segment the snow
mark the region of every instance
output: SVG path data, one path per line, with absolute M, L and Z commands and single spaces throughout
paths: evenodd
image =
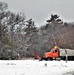
M 56 60 L 52 61 L 45 61 L 31 60 L 0 60 L 0 75 L 73 75 L 74 73 L 74 61 L 68 61 L 66 64 L 66 61 L 61 61 L 63 60 L 59 61 L 54 61 Z

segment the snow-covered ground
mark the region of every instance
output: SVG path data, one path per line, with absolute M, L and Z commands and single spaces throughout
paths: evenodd
M 52 61 L 45 61 L 31 60 L 8 60 L 10 61 L 4 60 L 6 61 L 0 60 L 0 75 L 74 75 L 74 61 L 68 61 L 66 64 L 66 61 L 54 61 L 56 60 Z

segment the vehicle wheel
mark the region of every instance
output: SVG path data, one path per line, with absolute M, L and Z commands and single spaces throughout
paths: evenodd
M 53 58 L 46 58 L 49 60 L 53 60 Z

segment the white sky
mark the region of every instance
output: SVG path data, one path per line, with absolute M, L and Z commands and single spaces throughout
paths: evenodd
M 0 0 L 0 1 L 8 3 L 9 9 L 10 10 L 14 12 L 24 12 L 27 19 L 32 18 L 33 18 L 33 19 L 36 23 L 37 26 L 44 25 L 42 24 L 46 23 L 46 21 L 50 16 L 51 14 L 55 14 L 54 13 L 59 15 L 59 17 L 60 15 L 62 19 L 66 21 L 70 21 L 68 22 L 74 21 L 74 15 L 73 17 L 74 11 L 74 0 Z

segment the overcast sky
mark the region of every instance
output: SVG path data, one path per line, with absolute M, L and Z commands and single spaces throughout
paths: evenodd
M 36 22 L 37 26 L 44 25 L 42 24 L 46 23 L 46 21 L 50 16 L 52 14 L 57 14 L 64 20 L 69 22 L 74 21 L 74 0 L 0 0 L 0 1 L 5 2 L 8 4 L 10 10 L 14 12 L 24 12 L 27 19 L 32 18 L 34 18 L 32 19 Z

